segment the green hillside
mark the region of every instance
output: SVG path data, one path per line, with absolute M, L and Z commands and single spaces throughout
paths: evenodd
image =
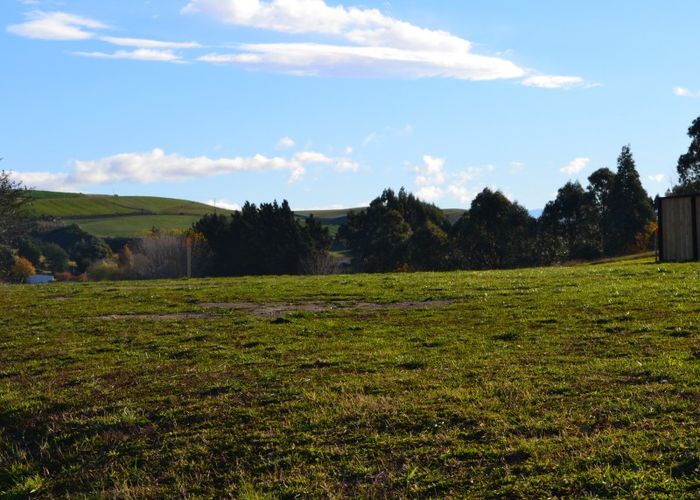
M 78 225 L 86 231 L 100 237 L 135 237 L 143 235 L 146 231 L 154 227 L 166 230 L 179 230 L 188 228 L 203 215 L 214 212 L 231 213 L 227 210 L 220 209 L 201 203 L 171 198 L 136 196 L 97 195 L 77 193 L 60 193 L 44 191 L 32 191 L 33 200 L 28 208 L 31 215 L 57 217 Z
M 100 195 L 77 193 L 65 193 L 34 190 L 32 194 L 33 199 L 29 206 L 30 215 L 55 217 L 77 224 L 86 231 L 100 237 L 137 237 L 154 227 L 166 230 L 182 230 L 188 228 L 203 215 L 214 212 L 230 214 L 229 210 L 215 208 L 206 204 L 179 199 L 143 196 Z M 345 219 L 350 210 L 359 211 L 365 209 L 361 207 L 352 209 L 314 210 L 305 210 L 294 212 L 301 220 L 312 214 L 334 234 Z M 463 213 L 464 209 L 446 209 L 444 213 L 452 223 Z
M 141 196 L 91 195 L 76 193 L 57 193 L 42 191 L 32 191 L 33 199 L 30 205 L 30 212 L 35 215 L 45 215 L 66 218 L 81 218 L 97 216 L 114 216 L 131 214 L 136 215 L 202 215 L 216 211 L 212 206 L 201 203 L 178 199 Z

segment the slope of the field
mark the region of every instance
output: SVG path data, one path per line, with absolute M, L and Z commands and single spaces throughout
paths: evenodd
M 58 193 L 42 191 L 32 191 L 33 199 L 28 208 L 31 215 L 57 217 L 79 225 L 86 231 L 101 237 L 137 237 L 154 227 L 165 230 L 188 228 L 203 215 L 217 211 L 221 213 L 229 213 L 228 210 L 217 209 L 205 204 L 178 199 L 138 196 L 89 195 L 76 193 Z
M 112 216 L 129 214 L 138 215 L 144 214 L 151 215 L 202 215 L 215 211 L 213 207 L 200 203 L 177 199 L 141 196 L 125 196 L 93 195 L 32 191 L 33 200 L 29 207 L 30 213 L 37 215 L 45 215 L 64 218 L 81 218 L 101 216 Z
M 700 269 L 697 264 L 668 265 L 646 260 L 610 264 L 512 271 L 254 278 L 65 284 L 32 287 L 0 285 L 0 497 L 211 498 L 341 498 L 697 498 L 700 491 L 700 314 Z

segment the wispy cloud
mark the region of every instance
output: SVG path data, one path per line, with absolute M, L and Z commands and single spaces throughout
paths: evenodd
M 169 50 L 141 49 L 137 49 L 132 51 L 120 50 L 113 53 L 95 52 L 74 52 L 75 55 L 92 58 L 107 59 L 120 59 L 146 61 L 154 61 L 178 63 L 184 62 L 182 57 Z
M 34 11 L 27 14 L 27 22 L 8 26 L 7 31 L 13 34 L 28 38 L 57 41 L 73 41 L 98 40 L 108 44 L 123 47 L 131 47 L 135 49 L 130 51 L 121 50 L 111 53 L 100 51 L 77 51 L 73 53 L 80 56 L 107 59 L 128 59 L 150 61 L 182 62 L 182 57 L 174 53 L 173 50 L 202 48 L 201 44 L 192 41 L 180 42 L 166 41 L 142 38 L 120 37 L 102 35 L 98 32 L 109 29 L 106 24 L 90 18 L 63 12 L 52 12 Z
M 661 183 L 665 181 L 666 179 L 666 175 L 664 174 L 658 173 L 660 174 L 650 175 L 649 174 L 648 179 L 656 183 Z
M 277 142 L 276 147 L 279 150 L 284 150 L 292 148 L 296 145 L 296 143 L 292 138 L 288 137 L 283 137 Z
M 101 36 L 100 40 L 114 45 L 121 46 L 142 48 L 155 49 L 191 49 L 200 48 L 203 46 L 196 42 L 174 42 L 148 39 L 123 37 L 105 36 Z
M 227 210 L 238 211 L 242 210 L 240 204 L 233 202 L 229 202 L 225 200 L 210 200 L 202 202 L 210 206 Z
M 576 76 L 541 75 L 529 77 L 523 80 L 522 84 L 526 86 L 547 89 L 569 89 L 579 87 L 586 85 L 585 81 L 582 77 Z
M 249 157 L 211 158 L 205 156 L 189 157 L 176 154 L 166 154 L 163 150 L 156 148 L 149 152 L 137 153 L 125 153 L 90 161 L 75 161 L 72 166 L 72 171 L 68 173 L 38 172 L 15 172 L 15 176 L 28 185 L 42 188 L 68 190 L 83 185 L 96 185 L 114 182 L 126 182 L 147 183 L 184 180 L 192 178 L 218 176 L 246 172 L 287 171 L 289 183 L 297 182 L 303 178 L 308 167 L 314 165 L 327 166 L 338 172 L 355 172 L 360 168 L 357 163 L 347 157 L 330 157 L 321 153 L 310 151 L 299 152 L 289 157 L 268 157 L 260 154 Z
M 559 171 L 567 175 L 575 175 L 581 172 L 588 166 L 591 161 L 590 158 L 581 157 L 573 160 L 569 163 L 561 168 Z
M 52 12 L 34 11 L 27 14 L 28 21 L 7 27 L 8 32 L 24 37 L 35 39 L 65 41 L 86 40 L 94 37 L 95 33 L 87 30 L 95 30 L 108 28 L 105 24 L 89 18 L 62 12 Z
M 448 172 L 445 167 L 446 159 L 424 154 L 421 164 L 415 165 L 410 165 L 410 169 L 417 175 L 414 180 L 418 190 L 415 195 L 423 201 L 434 203 L 448 195 L 461 204 L 468 204 L 486 184 L 482 181 L 485 174 L 495 171 L 494 165 L 478 166 L 472 166 L 452 172 Z
M 471 41 L 445 31 L 428 29 L 385 15 L 379 9 L 329 5 L 323 0 L 189 0 L 182 13 L 203 13 L 229 24 L 292 34 L 318 35 L 323 37 L 323 41 L 306 41 L 299 43 L 243 43 L 232 53 L 213 53 L 200 57 L 201 61 L 219 64 L 228 64 L 300 75 L 349 76 L 354 77 L 391 76 L 409 78 L 442 77 L 469 80 L 523 79 L 528 71 L 504 57 L 474 53 Z M 581 77 L 534 77 L 528 84 L 553 88 L 568 87 L 584 83 Z M 343 43 L 327 43 L 329 37 L 338 39 Z
M 674 94 L 679 97 L 681 97 L 700 98 L 700 91 L 692 91 L 687 88 L 678 86 L 673 89 Z

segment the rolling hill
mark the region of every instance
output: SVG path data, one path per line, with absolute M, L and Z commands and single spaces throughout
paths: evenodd
M 33 199 L 29 207 L 30 215 L 55 217 L 77 224 L 86 231 L 101 237 L 137 237 L 154 227 L 167 230 L 188 228 L 197 220 L 207 213 L 230 213 L 229 210 L 215 208 L 206 204 L 178 199 L 140 196 L 93 195 L 78 193 L 60 193 L 45 191 L 32 191 Z
M 218 208 L 202 203 L 179 199 L 144 196 L 99 195 L 76 193 L 65 193 L 35 190 L 29 208 L 29 214 L 36 216 L 56 217 L 79 225 L 82 229 L 100 237 L 128 238 L 141 236 L 154 227 L 166 230 L 180 230 L 189 228 L 192 224 L 204 215 L 210 213 L 231 213 L 230 210 Z M 347 214 L 350 210 L 360 211 L 362 208 L 348 209 L 320 210 L 296 210 L 295 215 L 300 218 L 305 218 L 312 214 L 331 230 L 332 235 L 336 233 L 339 226 L 346 220 Z M 445 214 L 452 224 L 460 217 L 465 209 L 443 209 Z M 536 217 L 540 215 L 534 211 L 530 214 Z

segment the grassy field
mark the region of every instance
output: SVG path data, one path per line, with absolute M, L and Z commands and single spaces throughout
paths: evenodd
M 575 497 L 696 498 L 700 495 L 700 265 L 659 265 L 648 260 L 587 266 L 511 271 L 221 279 L 48 285 L 39 287 L 0 285 L 0 496 L 209 497 L 435 497 L 512 498 Z
M 216 211 L 220 213 L 230 213 L 229 210 L 219 209 L 200 203 L 177 199 L 155 197 L 133 196 L 93 195 L 77 193 L 65 193 L 45 191 L 32 191 L 34 199 L 29 206 L 29 214 L 37 216 L 48 216 L 62 218 L 79 225 L 83 230 L 100 237 L 140 237 L 147 231 L 154 227 L 164 230 L 186 230 L 203 215 Z M 348 209 L 316 210 L 295 212 L 299 218 L 305 218 L 312 214 L 335 235 L 340 225 L 345 221 Z M 453 223 L 464 211 L 459 209 L 446 209 L 445 214 Z M 352 210 L 362 210 L 360 207 Z
M 184 230 L 190 228 L 192 224 L 201 218 L 201 216 L 191 215 L 144 215 L 142 216 L 127 216 L 103 218 L 95 218 L 77 219 L 69 221 L 77 224 L 85 231 L 99 237 L 118 237 L 129 238 L 143 236 L 150 230 L 155 227 L 163 230 Z

